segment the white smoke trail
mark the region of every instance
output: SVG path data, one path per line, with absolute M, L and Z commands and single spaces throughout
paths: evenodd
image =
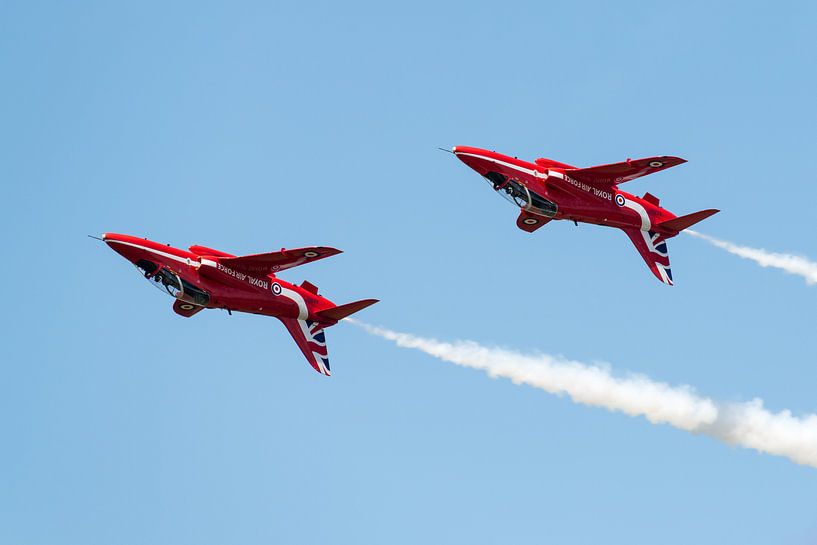
M 692 230 L 688 229 L 683 232 L 706 241 L 715 246 L 740 257 L 754 261 L 762 267 L 771 267 L 780 269 L 788 273 L 802 276 L 808 285 L 814 285 L 817 281 L 817 264 L 804 257 L 790 254 L 769 252 L 763 249 L 758 249 L 739 245 L 712 237 Z
M 482 370 L 492 377 L 505 377 L 517 384 L 526 384 L 557 395 L 566 394 L 575 402 L 621 412 L 631 416 L 642 416 L 654 424 L 665 423 L 689 432 L 709 436 L 726 443 L 786 457 L 799 464 L 817 467 L 817 414 L 795 417 L 787 410 L 775 413 L 766 410 L 761 399 L 740 403 L 722 403 L 698 394 L 688 385 L 674 386 L 653 380 L 643 375 L 614 376 L 608 366 L 591 365 L 545 354 L 528 355 L 498 347 L 487 347 L 471 341 L 443 342 L 370 325 L 346 318 L 371 334 L 395 342 L 399 347 L 412 348 L 457 365 Z

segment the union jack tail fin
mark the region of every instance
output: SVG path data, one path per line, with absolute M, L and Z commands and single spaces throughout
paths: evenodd
M 318 322 L 289 318 L 279 318 L 292 336 L 301 351 L 311 366 L 318 372 L 327 376 L 331 375 L 327 348 L 324 330 Z
M 622 230 L 626 233 L 653 274 L 663 283 L 667 285 L 673 285 L 673 281 L 669 258 L 667 245 L 665 236 L 653 231 L 643 231 L 636 228 L 623 228 Z

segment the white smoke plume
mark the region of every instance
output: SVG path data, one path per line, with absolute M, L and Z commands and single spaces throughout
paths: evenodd
M 685 431 L 709 436 L 725 443 L 785 457 L 797 463 L 817 468 L 817 414 L 795 417 L 787 410 L 775 413 L 766 410 L 761 399 L 740 403 L 724 403 L 699 395 L 689 385 L 674 386 L 653 380 L 643 375 L 614 376 L 609 366 L 583 363 L 545 354 L 525 354 L 497 347 L 487 347 L 472 341 L 443 342 L 370 325 L 346 318 L 373 335 L 395 342 L 400 347 L 416 349 L 434 357 L 465 367 L 482 370 L 490 376 L 507 378 L 516 384 L 524 384 L 558 395 L 567 394 L 574 402 L 624 413 L 630 416 L 642 416 L 654 424 L 668 424 Z
M 740 257 L 751 260 L 763 267 L 772 267 L 803 277 L 808 285 L 813 285 L 817 283 L 817 264 L 804 257 L 790 254 L 769 252 L 763 249 L 752 248 L 738 245 L 688 229 L 683 232 L 706 241 L 715 246 Z

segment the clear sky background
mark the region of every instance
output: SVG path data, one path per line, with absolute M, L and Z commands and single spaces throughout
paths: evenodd
M 185 247 L 195 242 L 239 254 L 312 244 L 343 248 L 343 255 L 282 274 L 289 281 L 308 279 L 338 304 L 370 296 L 383 299 L 359 318 L 415 334 L 540 351 L 642 373 L 728 402 L 762 397 L 771 410 L 817 412 L 817 336 L 813 333 L 816 292 L 797 277 L 758 267 L 684 235 L 669 242 L 676 287 L 659 284 L 621 231 L 558 222 L 530 235 L 515 228 L 516 212 L 468 168 L 436 146 L 474 145 L 530 159 L 541 156 L 585 166 L 659 154 L 684 156 L 690 163 L 626 185 L 631 193 L 653 192 L 678 215 L 712 207 L 724 210 L 697 229 L 742 244 L 817 257 L 815 230 L 817 128 L 817 10 L 812 2 L 351 3 L 185 2 L 5 2 L 0 5 L 0 136 L 4 301 L 0 374 L 0 542 L 20 544 L 427 543 L 817 543 L 817 470 L 626 416 L 592 408 L 395 347 L 344 323 L 327 332 L 334 375 L 329 380 L 311 370 L 277 319 L 210 311 L 185 320 L 120 257 L 86 235 L 114 230 Z

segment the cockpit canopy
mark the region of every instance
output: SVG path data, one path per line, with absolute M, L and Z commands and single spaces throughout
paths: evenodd
M 200 306 L 206 306 L 209 302 L 209 295 L 204 291 L 191 284 L 169 269 L 147 260 L 139 260 L 136 264 L 137 268 L 150 283 L 161 291 L 168 294 L 177 299 Z
M 529 212 L 548 217 L 553 217 L 556 215 L 558 208 L 556 204 L 530 190 L 524 185 L 506 176 L 496 172 L 489 172 L 484 178 L 491 183 L 495 191 L 504 198 L 513 204 Z

